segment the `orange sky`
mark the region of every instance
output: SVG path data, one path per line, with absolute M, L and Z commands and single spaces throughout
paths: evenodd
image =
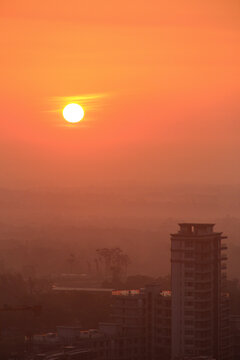
M 238 0 L 184 0 L 166 1 L 160 0 L 128 1 L 70 0 L 66 1 L 36 0 L 1 0 L 0 7 L 1 79 L 0 166 L 1 172 L 0 187 L 78 186 L 97 183 L 108 184 L 125 182 L 155 184 L 163 182 L 180 183 L 240 183 L 239 161 L 240 145 L 240 80 L 240 22 L 240 4 Z M 67 97 L 81 97 L 87 94 L 95 99 L 85 104 L 86 115 L 84 121 L 75 126 L 67 125 L 60 114 Z

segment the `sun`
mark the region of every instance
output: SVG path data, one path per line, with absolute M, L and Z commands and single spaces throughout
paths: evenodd
M 70 123 L 77 123 L 83 119 L 84 115 L 84 111 L 82 107 L 79 104 L 73 103 L 66 105 L 63 110 L 63 116 L 66 121 Z

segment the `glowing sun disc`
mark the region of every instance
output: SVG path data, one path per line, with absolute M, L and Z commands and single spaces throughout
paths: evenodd
M 78 104 L 74 103 L 64 106 L 66 107 L 63 110 L 63 116 L 65 120 L 71 123 L 76 123 L 82 120 L 84 116 L 84 111 L 82 107 Z

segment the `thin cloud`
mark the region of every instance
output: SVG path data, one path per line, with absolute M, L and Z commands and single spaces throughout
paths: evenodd
M 70 96 L 58 96 L 52 97 L 48 100 L 52 105 L 53 109 L 46 110 L 49 112 L 57 112 L 62 111 L 62 110 L 67 104 L 72 103 L 77 103 L 83 107 L 85 111 L 88 110 L 92 111 L 96 111 L 103 107 L 103 99 L 109 98 L 109 94 L 105 93 L 97 93 L 93 94 L 74 95 Z

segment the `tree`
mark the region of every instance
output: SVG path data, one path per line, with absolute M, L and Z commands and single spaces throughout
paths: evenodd
M 73 273 L 74 267 L 75 269 L 76 261 L 76 256 L 72 253 L 70 253 L 69 257 L 67 259 L 68 266 L 69 268 L 69 272 L 72 273 Z
M 98 266 L 103 263 L 104 265 L 104 270 L 105 280 L 115 283 L 120 282 L 127 276 L 127 270 L 129 263 L 130 265 L 130 260 L 127 254 L 123 253 L 123 251 L 119 248 L 103 248 L 102 249 L 98 249 L 96 250 L 99 260 L 98 262 Z

